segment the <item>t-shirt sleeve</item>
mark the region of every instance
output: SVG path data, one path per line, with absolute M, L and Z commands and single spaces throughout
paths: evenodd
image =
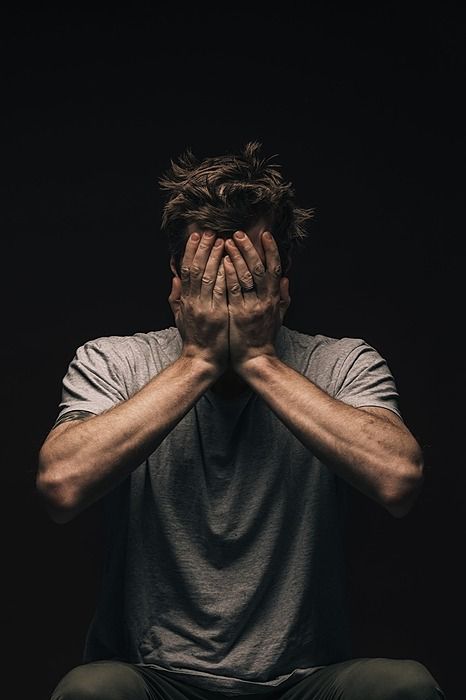
M 353 346 L 344 357 L 337 376 L 335 398 L 355 407 L 372 406 L 377 406 L 389 409 L 402 418 L 399 403 L 399 396 L 395 381 L 385 359 L 379 354 L 377 350 L 361 339 L 354 339 Z
M 101 338 L 86 343 L 78 348 L 73 359 L 70 363 L 62 382 L 62 395 L 58 414 L 54 426 L 61 422 L 64 416 L 72 412 L 77 415 L 82 412 L 97 415 L 111 408 L 122 401 L 128 398 L 124 382 L 118 367 L 118 356 L 109 338 Z

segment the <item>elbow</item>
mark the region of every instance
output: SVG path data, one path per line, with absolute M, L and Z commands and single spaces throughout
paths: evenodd
M 398 471 L 398 477 L 395 484 L 392 484 L 385 494 L 383 500 L 383 504 L 387 511 L 395 518 L 401 518 L 406 516 L 412 509 L 415 504 L 422 489 L 424 478 L 424 467 L 422 454 L 418 451 L 414 458 L 405 465 L 403 469 Z
M 77 515 L 77 510 L 72 500 L 62 485 L 58 482 L 44 477 L 39 476 L 36 480 L 36 487 L 45 509 L 50 518 L 57 524 L 64 524 L 69 522 Z
M 53 521 L 58 524 L 65 524 L 71 521 L 77 515 L 79 511 L 72 499 L 61 484 L 39 476 L 36 481 L 36 487 L 46 512 Z
M 413 497 L 389 501 L 384 504 L 385 508 L 390 514 L 393 518 L 394 517 L 398 519 L 405 517 L 411 511 L 417 497 L 418 496 Z
M 46 465 L 45 461 L 42 456 L 39 460 L 39 467 L 36 479 L 36 489 L 47 513 L 52 520 L 58 524 L 65 524 L 72 520 L 78 512 L 76 504 L 76 499 L 72 493 L 70 488 L 60 476 L 60 468 L 54 468 L 50 465 Z

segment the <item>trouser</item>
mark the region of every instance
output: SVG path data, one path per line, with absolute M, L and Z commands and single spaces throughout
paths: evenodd
M 313 672 L 286 690 L 273 689 L 265 693 L 242 695 L 237 700 L 294 700 L 445 700 L 445 695 L 434 678 L 423 664 L 414 660 L 379 658 L 358 658 L 326 666 Z M 71 670 L 60 682 L 54 692 L 51 700 L 227 700 L 235 697 L 220 692 L 202 689 L 160 673 L 151 667 L 118 661 L 98 661 L 79 666 Z

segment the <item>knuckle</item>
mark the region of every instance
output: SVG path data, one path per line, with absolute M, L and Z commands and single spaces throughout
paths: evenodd
M 240 285 L 236 282 L 229 286 L 230 292 L 232 292 L 234 294 L 240 293 L 241 289 Z
M 253 286 L 254 282 L 252 275 L 249 273 L 245 273 L 241 278 L 241 280 L 244 284 L 244 286 L 249 287 Z
M 280 277 L 282 269 L 280 264 L 276 264 L 278 265 L 274 266 L 272 271 L 274 276 L 276 277 Z
M 190 272 L 191 276 L 195 277 L 199 277 L 201 273 L 202 272 L 200 267 L 196 264 L 193 264 L 190 269 Z
M 206 275 L 204 275 L 203 274 L 202 279 L 203 284 L 209 285 L 213 283 L 214 281 L 212 278 Z
M 187 266 L 182 266 L 181 269 L 181 278 L 184 279 L 188 278 L 190 274 L 190 268 Z
M 261 276 L 265 273 L 265 268 L 261 261 L 254 266 L 253 271 L 256 275 Z

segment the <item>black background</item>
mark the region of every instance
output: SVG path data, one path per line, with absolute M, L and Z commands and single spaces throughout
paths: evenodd
M 57 414 L 62 378 L 79 344 L 104 335 L 125 335 L 174 325 L 167 299 L 170 286 L 167 246 L 158 231 L 162 205 L 156 178 L 187 145 L 200 157 L 235 151 L 248 140 L 261 140 L 265 155 L 275 155 L 285 177 L 293 182 L 299 204 L 318 211 L 307 246 L 295 258 L 290 275 L 291 306 L 285 324 L 302 332 L 366 338 L 386 358 L 397 381 L 404 419 L 425 450 L 426 480 L 422 496 L 407 518 L 395 519 L 370 500 L 354 492 L 349 561 L 355 656 L 414 658 L 426 664 L 452 700 L 459 697 L 464 647 L 463 562 L 464 508 L 464 346 L 463 342 L 464 232 L 464 17 L 457 8 L 438 3 L 411 13 L 405 5 L 388 4 L 361 11 L 313 5 L 306 12 L 297 5 L 218 5 L 214 7 L 161 6 L 157 9 L 12 13 L 1 26 L 4 78 L 2 143 L 4 215 L 2 379 L 4 424 L 2 467 L 4 668 L 24 689 L 16 697 L 47 698 L 59 678 L 79 661 L 84 636 L 93 609 L 101 565 L 100 511 L 97 505 L 66 525 L 54 525 L 46 516 L 33 490 L 38 451 Z

